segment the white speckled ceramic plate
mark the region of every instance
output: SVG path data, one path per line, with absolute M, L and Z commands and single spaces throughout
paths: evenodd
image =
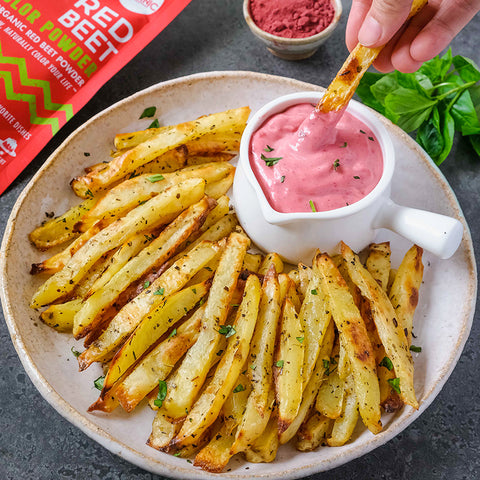
M 3 307 L 13 342 L 27 373 L 46 400 L 62 415 L 96 441 L 113 452 L 143 468 L 159 474 L 186 479 L 219 477 L 200 471 L 182 459 L 164 454 L 146 446 L 154 414 L 147 406 L 127 415 L 119 409 L 110 415 L 86 413 L 87 408 L 97 397 L 98 392 L 93 386 L 93 380 L 101 374 L 100 366 L 93 366 L 83 373 L 77 372 L 76 362 L 71 353 L 71 347 L 76 344 L 70 335 L 57 333 L 40 322 L 37 313 L 29 309 L 29 301 L 40 280 L 29 275 L 30 265 L 47 257 L 29 244 L 27 234 L 51 211 L 61 213 L 78 201 L 68 186 L 70 179 L 87 165 L 108 159 L 114 134 L 148 126 L 149 121 L 135 121 L 146 106 L 156 105 L 160 124 L 170 124 L 192 119 L 203 114 L 249 104 L 253 111 L 278 96 L 298 91 L 319 88 L 298 81 L 248 72 L 214 72 L 182 78 L 157 85 L 129 97 L 94 117 L 70 136 L 49 159 L 27 186 L 15 205 L 7 226 L 0 256 L 1 292 Z M 457 362 L 470 330 L 476 296 L 476 274 L 471 237 L 458 203 L 446 180 L 414 141 L 385 119 L 385 124 L 391 133 L 397 153 L 397 164 L 393 184 L 393 199 L 401 204 L 422 208 L 453 216 L 462 221 L 465 227 L 464 239 L 457 253 L 448 260 L 439 260 L 425 254 L 425 274 L 415 321 L 416 344 L 422 345 L 422 352 L 415 355 L 415 386 L 420 405 L 418 412 L 408 407 L 396 415 L 384 417 L 385 429 L 376 437 L 360 425 L 349 445 L 337 448 L 325 447 L 311 453 L 300 453 L 287 445 L 280 448 L 276 461 L 270 464 L 247 464 L 239 457 L 232 460 L 223 478 L 297 478 L 333 468 L 368 452 L 392 438 L 419 416 L 438 394 Z M 387 232 L 379 232 L 379 240 L 390 239 L 393 251 L 392 260 L 396 266 L 409 245 L 402 239 Z

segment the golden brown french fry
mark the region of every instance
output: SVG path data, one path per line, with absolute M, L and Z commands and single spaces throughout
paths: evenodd
M 409 249 L 401 263 L 390 290 L 389 298 L 395 310 L 396 318 L 400 325 L 402 326 L 407 337 L 407 342 L 410 347 L 412 336 L 412 329 L 414 312 L 418 303 L 418 294 L 420 286 L 422 282 L 424 269 L 422 261 L 423 250 L 415 244 Z
M 283 433 L 293 421 L 297 415 L 300 407 L 302 396 L 302 371 L 304 359 L 304 343 L 305 334 L 302 324 L 291 299 L 287 295 L 281 316 L 280 333 L 275 355 L 275 366 L 274 370 L 275 380 L 276 401 L 278 410 L 278 428 L 279 434 Z
M 78 236 L 74 228 L 75 224 L 79 221 L 82 216 L 94 206 L 97 201 L 97 198 L 87 198 L 86 200 L 71 208 L 65 213 L 57 218 L 53 218 L 45 222 L 30 233 L 29 238 L 37 248 L 44 249 L 59 245 Z
M 215 153 L 211 153 L 203 155 L 189 155 L 187 158 L 187 165 L 191 166 L 200 165 L 205 163 L 216 162 L 226 162 L 230 161 L 235 157 L 235 153 L 225 153 L 221 152 L 217 153 L 213 152 Z M 238 150 L 238 144 L 232 149 L 234 150 Z M 232 150 L 230 147 L 229 150 Z
M 415 395 L 413 381 L 413 363 L 408 344 L 407 338 L 400 323 L 396 318 L 395 310 L 386 294 L 363 266 L 358 258 L 349 247 L 342 243 L 341 250 L 350 276 L 361 291 L 362 295 L 370 301 L 370 306 L 379 337 L 389 358 L 392 362 L 399 380 L 399 392 L 404 402 L 415 408 L 419 408 Z M 349 355 L 350 362 L 353 361 Z
M 231 457 L 230 450 L 235 437 L 234 431 L 228 431 L 226 424 L 222 424 L 215 432 L 207 446 L 201 449 L 195 457 L 194 466 L 200 467 L 203 470 L 214 473 L 219 473 L 223 471 Z
M 78 358 L 81 370 L 86 369 L 93 361 L 102 361 L 112 356 L 112 354 L 130 334 L 148 312 L 155 308 L 169 295 L 179 290 L 200 270 L 225 248 L 223 243 L 202 242 L 190 252 L 178 260 L 159 277 L 137 296 L 123 307 L 113 319 L 103 333 Z
M 277 419 L 276 414 L 273 414 L 270 418 L 268 423 L 265 429 L 262 433 L 245 452 L 246 460 L 252 463 L 268 463 L 275 460 L 279 444 L 278 436 Z
M 338 362 L 338 374 L 340 379 L 344 380 L 350 375 L 351 371 L 348 356 L 345 345 L 345 341 L 340 335 L 339 342 L 339 352 L 337 360 Z
M 266 275 L 269 270 L 271 265 L 273 264 L 277 273 L 283 272 L 284 266 L 283 262 L 280 257 L 277 253 L 268 253 L 265 257 L 259 269 L 258 273 L 261 275 Z
M 226 162 L 221 163 L 212 163 L 193 168 L 186 168 L 173 173 L 157 174 L 143 174 L 122 182 L 110 190 L 98 201 L 96 205 L 87 212 L 76 225 L 77 231 L 84 231 L 97 221 L 101 219 L 115 219 L 121 217 L 134 208 L 166 190 L 169 187 L 193 178 L 200 178 L 205 180 L 205 193 L 210 196 L 206 190 L 208 186 L 222 180 L 235 170 L 233 166 Z
M 198 337 L 200 329 L 202 316 L 204 312 L 205 307 L 203 304 L 190 318 L 177 328 L 173 330 L 169 337 L 161 343 L 145 356 L 130 374 L 120 382 L 118 386 L 114 387 L 115 395 L 118 399 L 122 407 L 128 412 L 132 411 L 145 396 L 157 386 L 159 380 L 165 380 L 177 362 L 194 343 Z
M 152 431 L 146 444 L 158 450 L 167 450 L 171 441 L 181 428 L 181 423 L 175 422 L 171 419 L 163 408 L 159 408 L 154 419 L 152 426 Z
M 114 145 L 117 150 L 121 150 L 130 149 L 134 147 L 143 142 L 148 140 L 162 132 L 168 131 L 171 126 L 163 126 L 156 128 L 150 128 L 143 130 L 132 132 L 120 133 L 115 135 L 114 140 Z
M 342 446 L 351 438 L 359 417 L 359 404 L 357 399 L 355 382 L 352 375 L 345 380 L 345 399 L 343 404 L 342 413 L 334 422 L 331 435 L 327 440 L 328 446 Z
M 380 394 L 373 349 L 363 320 L 358 309 L 355 304 L 345 281 L 329 256 L 324 254 L 317 254 L 314 259 L 313 267 L 320 277 L 323 291 L 327 294 L 330 309 L 344 346 L 346 350 L 355 385 L 355 390 L 362 419 L 372 433 L 378 433 L 381 429 Z
M 147 350 L 150 346 L 155 344 L 166 331 L 173 326 L 191 310 L 208 292 L 209 286 L 209 282 L 203 282 L 192 287 L 188 287 L 167 297 L 165 301 L 143 318 L 135 330 L 111 361 L 107 374 L 104 381 L 101 397 L 104 397 L 108 391 Z
M 276 335 L 278 322 L 281 310 L 280 301 L 280 293 L 275 266 L 273 262 L 264 278 L 257 322 L 251 344 L 247 371 L 252 387 L 252 391 L 248 399 L 246 407 L 241 419 L 232 448 L 232 454 L 246 450 L 263 431 L 270 416 L 273 398 L 273 374 L 272 369 Z
M 62 270 L 51 277 L 37 290 L 32 300 L 32 308 L 37 308 L 43 305 L 49 304 L 72 291 L 75 286 L 85 274 L 88 269 L 106 252 L 121 245 L 131 236 L 147 228 L 151 228 L 157 225 L 169 223 L 183 210 L 201 199 L 204 193 L 204 181 L 199 179 L 191 179 L 176 185 L 171 186 L 160 195 L 153 198 L 146 203 L 129 212 L 126 216 L 111 224 L 93 237 L 81 248 L 75 253 Z
M 311 279 L 313 273 L 311 268 L 301 263 L 298 266 L 299 284 L 297 285 L 297 289 L 304 297 L 306 293 L 308 288 L 308 285 Z
M 215 199 L 225 195 L 229 190 L 232 187 L 235 173 L 233 170 L 227 176 L 215 182 L 208 184 L 205 189 L 205 194 Z
M 185 358 L 168 383 L 168 393 L 164 403 L 166 409 L 173 418 L 179 418 L 184 416 L 186 408 L 190 411 L 196 396 L 203 384 L 207 373 L 217 352 L 220 337 L 219 330 L 226 320 L 229 306 L 235 289 L 249 241 L 245 236 L 237 233 L 232 233 L 227 240 L 227 244 L 214 277 L 208 300 L 201 331 L 199 338 L 195 344 L 187 353 Z
M 236 383 L 248 355 L 250 342 L 254 329 L 257 317 L 261 291 L 259 280 L 256 275 L 250 275 L 247 280 L 243 299 L 238 311 L 233 327 L 228 333 L 235 332 L 229 338 L 226 350 L 218 365 L 214 376 L 204 391 L 194 404 L 179 432 L 173 441 L 176 448 L 189 445 L 194 441 L 195 437 L 202 434 L 213 422 L 219 413 L 228 394 L 233 390 L 246 388 L 242 385 Z
M 383 47 L 370 48 L 364 46 L 359 43 L 352 51 L 339 71 L 327 89 L 322 99 L 317 108 L 321 112 L 325 113 L 333 111 L 340 111 L 346 106 L 353 95 L 362 77 L 375 60 Z M 410 18 L 415 15 L 427 4 L 427 0 L 414 0 L 408 18 Z
M 73 327 L 73 319 L 75 315 L 81 307 L 82 299 L 76 299 L 60 304 L 50 305 L 48 309 L 41 313 L 40 317 L 43 322 L 60 332 L 71 332 Z
M 300 309 L 301 305 L 300 298 L 296 289 L 295 284 L 286 273 L 279 273 L 278 278 L 280 289 L 280 295 L 281 299 L 286 299 L 287 293 L 295 308 L 297 313 Z
M 170 223 L 153 241 L 130 260 L 101 288 L 91 295 L 84 304 L 80 312 L 76 315 L 73 333 L 76 338 L 80 338 L 84 336 L 96 327 L 101 316 L 106 310 L 131 283 L 141 278 L 142 276 L 165 263 L 192 234 L 199 229 L 208 213 L 214 206 L 214 201 L 204 196 L 203 199 L 189 207 Z
M 250 111 L 249 107 L 245 107 L 202 117 L 192 122 L 187 122 L 161 131 L 149 139 L 141 143 L 124 154 L 114 158 L 107 164 L 105 169 L 98 172 L 92 172 L 74 179 L 71 184 L 76 194 L 83 198 L 86 194 L 89 189 L 93 194 L 106 188 L 134 171 L 139 167 L 153 160 L 159 156 L 188 142 L 208 134 L 212 134 L 212 128 L 216 129 L 214 134 L 221 134 L 238 131 L 243 131 Z
M 261 254 L 255 254 L 247 253 L 244 259 L 243 270 L 246 270 L 252 273 L 258 273 L 263 257 Z
M 98 222 L 84 233 L 79 236 L 62 251 L 39 263 L 32 264 L 30 273 L 33 275 L 41 273 L 52 275 L 60 271 L 77 251 L 103 228 L 106 226 L 103 222 Z
M 217 199 L 217 203 L 215 207 L 208 215 L 204 223 L 201 228 L 201 231 L 204 232 L 212 226 L 229 213 L 229 199 L 225 194 Z
M 333 346 L 335 335 L 333 322 L 329 321 L 325 328 L 326 331 L 321 340 L 322 341 L 321 348 L 314 370 L 309 381 L 304 390 L 300 406 L 297 415 L 287 429 L 279 435 L 279 440 L 280 444 L 284 444 L 294 437 L 300 427 L 311 410 L 323 378 L 325 374 L 325 369 L 323 361 L 330 358 Z
M 317 412 L 316 412 L 305 422 L 304 422 L 297 433 L 295 444 L 296 449 L 300 451 L 310 451 L 314 450 L 321 445 L 326 444 L 326 439 L 330 432 L 332 424 L 332 420 L 324 416 Z
M 332 419 L 336 419 L 341 415 L 343 403 L 345 381 L 340 378 L 338 374 L 338 367 L 326 377 L 319 389 L 316 401 L 316 410 L 325 417 Z M 330 365 L 326 368 L 336 368 Z
M 390 242 L 384 242 L 379 244 L 371 244 L 369 247 L 369 253 L 367 257 L 365 266 L 372 276 L 379 284 L 383 290 L 387 290 L 389 275 L 391 266 L 390 257 L 391 255 Z

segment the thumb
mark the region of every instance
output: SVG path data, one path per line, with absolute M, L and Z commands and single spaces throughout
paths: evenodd
M 407 18 L 412 4 L 412 0 L 373 0 L 371 7 L 359 31 L 358 40 L 361 44 L 367 47 L 377 47 L 385 45 L 401 27 Z

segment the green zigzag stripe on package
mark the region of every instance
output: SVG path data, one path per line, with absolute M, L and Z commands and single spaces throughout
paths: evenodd
M 3 56 L 2 47 L 0 41 L 0 63 L 11 64 L 17 65 L 20 77 L 20 83 L 25 86 L 31 86 L 41 88 L 43 92 L 45 107 L 46 110 L 62 111 L 65 113 L 67 122 L 73 117 L 73 109 L 71 104 L 62 104 L 54 103 L 52 100 L 49 81 L 37 79 L 30 79 L 28 75 L 25 58 L 19 58 Z
M 29 105 L 30 119 L 31 123 L 41 125 L 48 124 L 51 126 L 53 135 L 57 133 L 59 129 L 59 122 L 57 118 L 46 118 L 38 116 L 36 110 L 36 96 L 29 94 L 18 94 L 14 92 L 12 76 L 10 72 L 0 71 L 0 78 L 3 78 L 5 85 L 6 100 L 26 101 Z

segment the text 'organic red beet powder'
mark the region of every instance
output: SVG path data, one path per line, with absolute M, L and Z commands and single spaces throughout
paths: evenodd
M 257 26 L 266 32 L 278 36 L 288 38 L 303 38 L 311 36 L 321 32 L 332 22 L 334 15 L 334 8 L 330 0 L 250 0 L 250 13 Z

